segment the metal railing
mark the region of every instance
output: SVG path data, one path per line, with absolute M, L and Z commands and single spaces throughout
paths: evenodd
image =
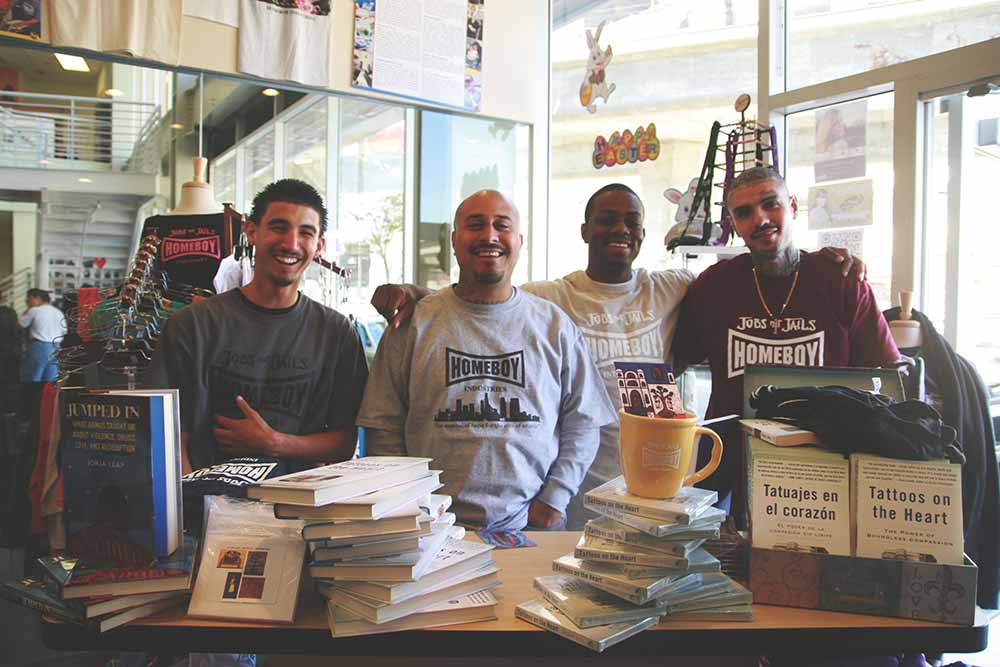
M 158 174 L 159 163 L 156 138 L 160 123 L 159 107 L 155 104 L 108 99 L 6 91 L 0 91 L 0 166 L 120 171 Z
M 8 306 L 12 308 L 20 314 L 25 308 L 25 299 L 27 291 L 31 287 L 33 279 L 33 268 L 24 268 L 11 274 L 4 278 L 0 279 L 0 306 Z

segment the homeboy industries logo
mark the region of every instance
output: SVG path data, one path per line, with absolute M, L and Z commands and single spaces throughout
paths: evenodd
M 524 351 L 495 355 L 474 355 L 455 350 L 450 348 L 446 348 L 446 372 L 445 379 L 448 386 L 476 379 L 488 379 L 506 383 L 520 387 L 525 387 L 524 363 Z
M 822 331 L 801 337 L 777 340 L 766 339 L 752 336 L 731 329 L 728 331 L 727 352 L 728 379 L 744 374 L 746 366 L 757 364 L 806 366 L 823 366 L 825 333 Z
M 162 261 L 168 261 L 186 256 L 205 256 L 219 259 L 221 255 L 220 248 L 220 235 L 188 239 L 181 239 L 173 237 L 165 237 L 161 245 L 160 256 Z

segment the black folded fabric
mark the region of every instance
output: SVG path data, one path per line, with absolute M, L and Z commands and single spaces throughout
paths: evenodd
M 928 460 L 946 458 L 955 463 L 965 464 L 965 455 L 955 443 L 955 429 L 943 423 L 939 414 L 934 408 L 920 401 L 912 400 L 897 402 L 887 396 L 840 386 L 778 388 L 768 384 L 755 390 L 748 399 L 758 418 L 776 419 L 816 433 L 825 446 L 846 455 L 854 452 L 867 453 L 908 460 Z

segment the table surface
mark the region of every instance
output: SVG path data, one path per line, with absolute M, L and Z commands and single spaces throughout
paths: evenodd
M 551 560 L 571 552 L 580 535 L 575 532 L 530 533 L 538 547 L 494 550 L 502 584 L 496 591 L 498 620 L 383 635 L 332 638 L 327 622 L 325 600 L 312 590 L 302 592 L 294 625 L 272 625 L 189 618 L 180 607 L 98 636 L 76 626 L 46 621 L 42 625 L 42 638 L 48 648 L 74 650 L 171 650 L 237 652 L 405 656 L 551 656 L 594 655 L 590 651 L 514 617 L 515 605 L 538 596 L 532 585 L 534 577 L 551 573 Z M 811 655 L 845 654 L 864 655 L 923 650 L 954 653 L 975 653 L 987 647 L 989 615 L 978 609 L 974 626 L 961 626 L 905 619 L 754 604 L 753 622 L 666 621 L 602 653 L 608 656 L 689 655 L 742 655 L 806 652 Z

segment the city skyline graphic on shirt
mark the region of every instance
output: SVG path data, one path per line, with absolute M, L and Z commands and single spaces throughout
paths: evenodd
M 498 405 L 494 406 L 490 401 L 488 393 L 484 393 L 482 399 L 466 402 L 460 397 L 455 402 L 454 409 L 443 408 L 436 414 L 434 422 L 495 422 L 518 423 L 539 423 L 541 417 L 524 412 L 521 408 L 519 397 L 506 398 L 500 396 Z

